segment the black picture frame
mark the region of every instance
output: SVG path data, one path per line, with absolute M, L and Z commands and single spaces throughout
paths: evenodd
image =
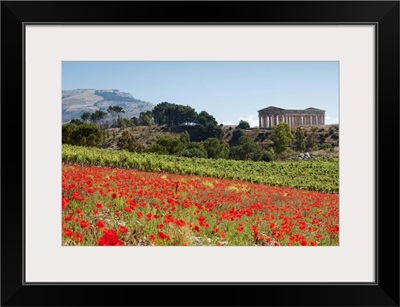
M 1 1 L 1 10 L 1 306 L 218 306 L 399 306 L 399 1 L 213 1 Z M 376 24 L 376 144 L 376 243 L 376 282 L 364 284 L 356 283 L 286 284 L 239 283 L 225 284 L 212 283 L 130 284 L 51 284 L 29 285 L 24 283 L 23 231 L 24 227 L 24 144 L 25 140 L 24 121 L 24 24 L 33 22 L 46 24 L 57 23 L 160 23 L 173 24 L 204 23 L 227 24 L 250 23 L 303 24 Z

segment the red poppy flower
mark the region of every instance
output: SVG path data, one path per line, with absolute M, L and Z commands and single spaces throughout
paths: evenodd
M 80 225 L 81 227 L 86 229 L 90 228 L 90 224 L 84 220 L 81 220 Z
M 120 225 L 119 230 L 122 234 L 126 234 L 124 233 L 128 232 L 128 228 L 124 227 L 125 226 L 121 226 Z
M 71 237 L 73 234 L 73 232 L 72 231 L 68 229 L 64 229 L 63 232 L 67 237 Z
M 99 219 L 96 225 L 96 227 L 97 227 L 101 229 L 103 229 L 105 226 L 104 222 L 100 220 Z
M 169 240 L 170 238 L 169 236 L 162 232 L 158 232 L 157 235 L 161 240 Z
M 117 234 L 115 230 L 108 230 L 104 232 L 102 237 L 98 240 L 98 244 L 101 246 L 119 246 L 123 245 L 123 242 L 119 240 Z
M 62 210 L 64 210 L 68 204 L 69 202 L 69 200 L 63 196 L 62 197 Z

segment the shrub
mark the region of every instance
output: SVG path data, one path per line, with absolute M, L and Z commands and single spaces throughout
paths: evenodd
M 320 149 L 324 149 L 326 150 L 334 148 L 332 147 L 334 146 L 330 143 L 324 143 L 320 145 Z
M 123 131 L 122 136 L 118 138 L 117 144 L 118 148 L 122 150 L 126 150 L 132 152 L 141 152 L 144 150 L 144 146 L 139 143 L 134 137 L 134 136 L 127 131 Z
M 104 143 L 105 137 L 105 132 L 101 130 L 98 126 L 90 123 L 86 123 L 77 125 L 69 123 L 62 126 L 62 143 L 65 144 L 84 146 L 89 146 L 96 147 L 100 146 Z
M 270 162 L 275 160 L 275 156 L 273 151 L 265 151 L 262 156 L 262 160 L 266 162 Z

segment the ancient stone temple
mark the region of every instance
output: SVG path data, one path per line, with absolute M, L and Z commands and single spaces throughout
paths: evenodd
M 272 106 L 265 108 L 258 111 L 259 117 L 259 127 L 262 128 L 272 129 L 276 125 L 282 122 L 287 123 L 291 127 L 306 126 L 321 125 L 325 125 L 325 110 L 321 110 L 316 108 L 311 107 L 303 110 L 290 110 Z

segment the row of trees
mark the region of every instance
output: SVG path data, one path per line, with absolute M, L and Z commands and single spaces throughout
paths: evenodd
M 100 129 L 104 130 L 111 127 L 123 128 L 137 126 L 165 125 L 171 128 L 182 128 L 190 134 L 192 139 L 199 141 L 212 137 L 221 138 L 223 134 L 215 118 L 204 110 L 198 113 L 191 107 L 166 102 L 162 102 L 154 107 L 153 109 L 145 112 L 141 112 L 138 117 L 133 117 L 130 119 L 121 117 L 125 112 L 121 106 L 109 106 L 106 112 L 98 110 L 93 113 L 87 112 L 83 113 L 80 119 L 73 119 L 70 123 L 77 125 L 88 123 L 96 124 Z M 111 118 L 111 126 L 108 120 Z
M 89 122 L 96 125 L 100 128 L 105 129 L 109 127 L 110 125 L 107 119 L 108 114 L 111 119 L 111 126 L 118 126 L 118 123 L 122 117 L 121 118 L 121 114 L 125 113 L 124 109 L 119 106 L 109 106 L 106 112 L 97 109 L 94 113 L 89 112 L 85 112 L 81 115 L 81 119 L 72 119 L 70 123 L 77 125 L 85 124 Z

